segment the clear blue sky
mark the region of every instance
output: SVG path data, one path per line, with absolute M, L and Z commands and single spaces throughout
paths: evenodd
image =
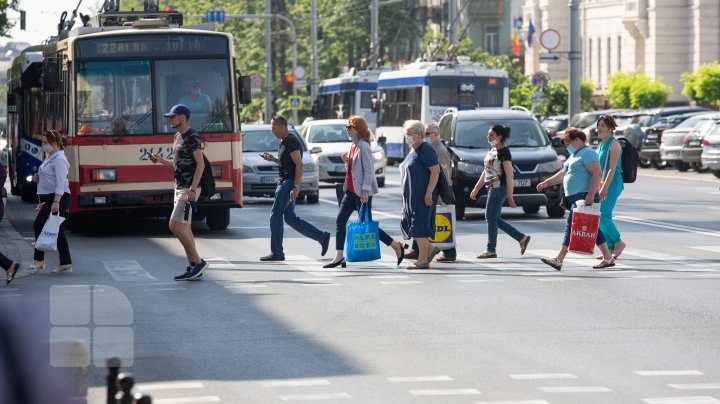
M 0 43 L 6 43 L 9 41 L 28 42 L 32 45 L 39 44 L 52 35 L 57 35 L 57 26 L 60 20 L 61 13 L 67 10 L 69 19 L 79 0 L 20 0 L 20 6 L 19 8 L 26 11 L 26 31 L 21 31 L 19 25 L 19 13 L 12 10 L 8 10 L 8 19 L 16 24 L 10 32 L 10 37 L 0 38 Z M 82 0 L 82 3 L 78 11 L 86 15 L 94 16 L 100 8 L 102 4 L 102 0 Z M 79 14 L 74 27 L 80 27 Z

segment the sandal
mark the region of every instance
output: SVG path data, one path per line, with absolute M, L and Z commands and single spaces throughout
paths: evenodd
M 13 262 L 7 272 L 6 277 L 6 285 L 8 285 L 13 281 L 16 274 L 19 269 L 20 264 L 16 262 Z
M 562 268 L 563 262 L 558 260 L 557 258 L 543 257 L 541 257 L 540 260 L 547 265 L 548 265 L 559 271 Z
M 520 254 L 523 256 L 529 243 L 531 237 L 529 235 L 527 236 L 526 236 L 525 240 L 519 242 L 520 246 Z
M 412 264 L 407 267 L 407 269 L 411 270 L 430 269 L 429 262 L 422 263 L 418 262 L 415 262 L 417 263 Z
M 494 252 L 488 251 L 484 251 L 475 258 L 481 259 L 496 258 L 497 258 L 497 254 Z
M 592 267 L 594 269 L 601 269 L 615 266 L 615 260 L 616 259 L 612 258 L 610 260 L 606 260 L 604 259 L 598 264 Z

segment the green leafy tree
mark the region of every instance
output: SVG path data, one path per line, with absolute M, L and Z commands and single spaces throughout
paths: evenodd
M 662 78 L 653 81 L 649 75 L 637 71 L 629 73 L 623 72 L 618 72 L 609 77 L 608 81 L 607 98 L 613 106 L 620 108 L 652 108 L 664 105 L 672 89 L 664 84 Z
M 534 106 L 533 110 L 534 114 L 541 117 L 545 117 L 554 115 L 567 114 L 568 109 L 569 87 L 569 80 L 551 80 L 542 90 L 545 97 Z M 583 79 L 581 82 L 580 93 L 581 97 L 581 110 L 586 111 L 591 108 L 590 100 L 593 94 L 594 84 L 591 80 Z
M 720 64 L 716 62 L 700 65 L 697 70 L 691 73 L 683 73 L 681 79 L 684 83 L 684 87 L 682 93 L 692 100 L 714 105 L 720 106 Z
M 9 21 L 8 14 L 8 10 L 19 11 L 18 6 L 19 0 L 0 0 L 0 36 L 4 37 L 8 37 L 10 29 L 15 25 Z

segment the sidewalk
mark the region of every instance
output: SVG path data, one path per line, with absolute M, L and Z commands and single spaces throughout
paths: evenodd
M 0 223 L 0 251 L 10 259 L 20 262 L 21 266 L 15 277 L 18 278 L 24 277 L 29 275 L 26 268 L 32 259 L 34 250 L 29 240 L 26 240 L 17 232 L 8 219 L 10 213 L 6 208 L 5 217 Z M 5 202 L 7 209 L 7 200 Z

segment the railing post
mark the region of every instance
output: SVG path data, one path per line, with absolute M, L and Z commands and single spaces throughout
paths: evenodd
M 106 403 L 109 404 L 115 404 L 115 395 L 117 392 L 117 381 L 119 370 L 121 366 L 120 358 L 113 357 L 106 360 L 106 366 L 108 369 L 108 373 L 106 381 L 107 390 Z

